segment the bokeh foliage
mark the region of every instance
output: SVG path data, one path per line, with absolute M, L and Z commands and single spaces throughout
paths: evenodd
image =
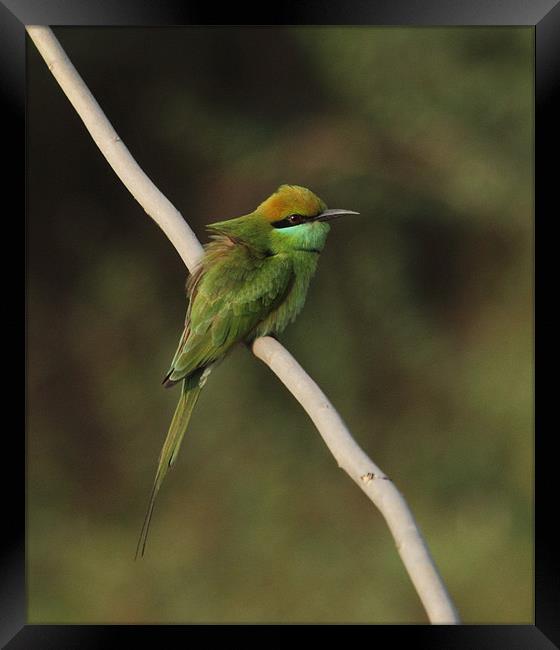
M 204 240 L 204 223 L 247 213 L 282 182 L 307 185 L 331 206 L 359 210 L 362 216 L 335 223 L 302 315 L 282 340 L 329 395 L 362 446 L 393 479 L 409 501 L 465 622 L 531 622 L 533 597 L 532 218 L 533 31 L 528 28 L 57 28 L 57 36 L 133 155 Z M 425 616 L 381 516 L 339 469 L 300 407 L 266 367 L 240 348 L 214 372 L 200 401 L 178 462 L 159 497 L 145 560 L 133 563 L 134 551 L 159 450 L 178 395 L 159 386 L 176 345 L 184 315 L 184 267 L 170 244 L 116 179 L 31 44 L 28 48 L 28 401 L 27 438 L 28 598 L 30 622 L 425 622 Z

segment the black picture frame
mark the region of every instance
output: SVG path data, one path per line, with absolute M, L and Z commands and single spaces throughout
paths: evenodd
M 4 144 L 4 160 L 8 160 L 6 186 L 13 202 L 10 212 L 14 221 L 25 212 L 25 24 L 69 25 L 153 25 L 234 24 L 239 25 L 304 24 L 401 25 L 521 25 L 535 27 L 535 225 L 537 211 L 543 220 L 553 216 L 546 206 L 553 205 L 552 190 L 558 166 L 552 153 L 558 141 L 554 119 L 560 112 L 560 3 L 556 0 L 396 0 L 389 2 L 374 0 L 346 0 L 336 3 L 317 0 L 221 7 L 199 2 L 132 0 L 89 2 L 85 0 L 3 0 L 0 4 L 0 91 L 6 119 L 12 139 Z M 0 643 L 9 649 L 118 647 L 149 640 L 149 635 L 156 635 L 159 642 L 169 644 L 186 639 L 185 633 L 192 633 L 191 626 L 132 626 L 26 625 L 25 586 L 25 438 L 16 427 L 4 437 L 6 465 L 4 473 L 6 501 L 14 505 L 13 514 L 5 521 L 0 578 Z M 387 636 L 394 643 L 413 642 L 416 647 L 443 648 L 551 648 L 560 645 L 560 613 L 559 564 L 549 509 L 545 504 L 551 486 L 552 462 L 551 437 L 535 433 L 535 625 L 380 626 L 364 630 L 373 644 Z

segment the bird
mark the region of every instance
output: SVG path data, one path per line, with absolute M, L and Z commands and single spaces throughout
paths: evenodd
M 310 190 L 302 186 L 283 184 L 251 213 L 235 218 L 206 225 L 211 241 L 204 246 L 204 252 L 194 271 L 187 277 L 186 290 L 188 302 L 183 331 L 169 369 L 162 382 L 167 388 L 181 383 L 180 397 L 161 451 L 147 509 L 136 549 L 136 557 L 144 556 L 148 533 L 157 495 L 168 471 L 174 464 L 195 405 L 212 369 L 238 343 L 250 343 L 260 336 L 277 336 L 297 317 L 304 305 L 310 281 L 315 272 L 330 229 L 329 221 L 342 216 L 360 214 L 352 210 L 328 209 L 324 201 Z

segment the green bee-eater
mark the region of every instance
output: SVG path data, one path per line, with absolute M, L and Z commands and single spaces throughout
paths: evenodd
M 163 383 L 166 387 L 181 382 L 181 395 L 159 458 L 157 470 L 137 549 L 143 555 L 156 497 L 167 472 L 175 461 L 195 404 L 213 366 L 238 342 L 250 342 L 259 336 L 279 334 L 298 315 L 304 304 L 309 284 L 314 273 L 330 227 L 328 220 L 347 214 L 359 214 L 350 210 L 328 209 L 324 202 L 308 189 L 293 185 L 283 185 L 250 214 L 208 225 L 212 241 L 206 245 L 204 255 L 187 282 L 188 305 L 184 328 L 179 344 Z

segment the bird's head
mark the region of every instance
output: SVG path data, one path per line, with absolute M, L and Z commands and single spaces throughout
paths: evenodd
M 268 224 L 270 231 L 270 237 L 275 250 L 310 250 L 319 252 L 323 249 L 330 226 L 327 222 L 335 218 L 348 214 L 359 214 L 350 210 L 336 209 L 328 210 L 325 202 L 307 188 L 295 185 L 281 185 L 279 189 L 258 206 L 255 213 Z
M 212 225 L 212 229 L 221 230 L 250 241 L 265 240 L 267 248 L 274 252 L 287 252 L 293 250 L 319 252 L 323 249 L 330 226 L 327 222 L 343 215 L 359 213 L 353 211 L 340 209 L 328 209 L 325 203 L 309 189 L 294 185 L 281 185 L 276 191 L 258 206 L 254 212 L 246 216 Z

